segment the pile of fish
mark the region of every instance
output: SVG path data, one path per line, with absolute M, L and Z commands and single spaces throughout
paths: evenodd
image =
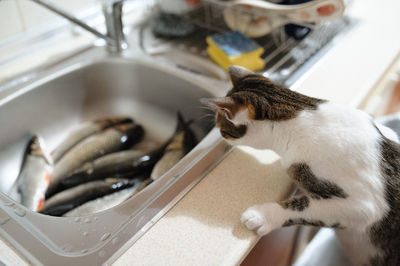
M 194 133 L 190 128 L 191 121 L 186 122 L 178 111 L 177 124 L 174 134 L 164 143 L 152 150 L 145 150 L 134 147 L 143 140 L 145 132 L 142 126 L 134 122 L 131 118 L 123 117 L 107 118 L 83 123 L 75 130 L 69 133 L 66 139 L 60 143 L 50 156 L 46 156 L 41 140 L 35 135 L 28 143 L 19 175 L 11 190 L 10 195 L 18 195 L 20 202 L 30 210 L 54 216 L 77 216 L 91 214 L 115 206 L 134 195 L 158 178 L 171 168 L 193 148 L 197 143 Z

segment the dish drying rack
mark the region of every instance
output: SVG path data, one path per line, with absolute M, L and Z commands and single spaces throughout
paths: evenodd
M 287 35 L 283 26 L 276 28 L 266 35 L 258 38 L 251 38 L 257 43 L 264 48 L 264 52 L 261 57 L 265 63 L 264 69 L 258 72 L 268 77 L 275 82 L 289 87 L 294 81 L 293 76 L 316 54 L 330 42 L 337 35 L 350 27 L 354 21 L 347 16 L 342 16 L 341 18 L 316 24 L 296 25 L 308 27 L 312 30 L 305 38 L 298 40 Z M 214 34 L 232 31 L 224 21 L 223 10 L 229 5 L 229 1 L 207 0 L 203 0 L 200 6 L 192 10 L 181 15 L 188 23 L 192 23 L 196 28 L 195 32 L 185 37 L 173 38 L 162 38 L 154 36 L 151 32 L 149 22 L 142 25 L 140 37 L 140 46 L 146 53 L 151 54 L 161 53 L 165 49 L 176 49 L 183 52 L 195 55 L 211 60 L 206 51 L 207 44 L 206 37 Z M 149 9 L 153 15 L 157 14 L 161 11 L 157 8 L 157 2 L 153 2 L 154 6 Z M 247 12 L 242 9 L 237 12 Z

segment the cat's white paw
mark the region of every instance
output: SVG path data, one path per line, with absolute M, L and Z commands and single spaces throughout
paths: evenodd
M 267 224 L 266 219 L 262 212 L 261 212 L 254 208 L 251 208 L 247 210 L 242 214 L 241 221 L 249 230 L 253 230 L 257 232 L 257 234 L 261 236 L 267 234 L 273 229 Z

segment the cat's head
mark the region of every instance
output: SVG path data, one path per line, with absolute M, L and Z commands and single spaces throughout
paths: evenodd
M 323 102 L 323 100 L 313 98 L 297 93 L 286 88 L 273 83 L 272 81 L 265 77 L 239 66 L 230 66 L 229 73 L 233 87 L 225 97 L 202 99 L 203 104 L 207 105 L 216 111 L 216 125 L 220 130 L 222 136 L 226 139 L 232 142 L 249 145 L 253 142 L 259 130 L 260 121 L 267 122 L 277 122 L 284 121 L 295 118 L 300 111 L 306 109 L 316 109 L 319 103 Z

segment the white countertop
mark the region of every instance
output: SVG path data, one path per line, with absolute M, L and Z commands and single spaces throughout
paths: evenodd
M 251 205 L 265 201 L 276 201 L 285 198 L 291 189 L 290 181 L 280 166 L 278 155 L 270 151 L 259 151 L 244 147 L 237 147 L 182 199 L 120 257 L 113 264 L 118 265 L 189 265 L 235 265 L 241 262 L 258 240 L 258 236 L 241 225 L 239 220 L 242 212 Z M 336 42 L 334 46 L 294 85 L 293 89 L 312 96 L 328 99 L 342 103 L 358 106 L 386 71 L 400 51 L 400 34 L 394 34 L 400 27 L 400 2 L 395 0 L 355 0 L 349 10 L 349 14 L 360 22 L 354 28 Z M 0 259 L 19 265 L 26 264 L 0 239 Z
M 271 151 L 259 151 L 246 147 L 240 147 L 235 149 L 158 222 L 126 252 L 116 261 L 113 265 L 127 265 L 133 262 L 137 265 L 233 265 L 240 261 L 244 255 L 252 248 L 258 238 L 254 233 L 247 230 L 240 224 L 240 215 L 248 206 L 268 201 L 273 201 L 287 197 L 290 192 L 291 181 L 281 167 L 278 156 Z

